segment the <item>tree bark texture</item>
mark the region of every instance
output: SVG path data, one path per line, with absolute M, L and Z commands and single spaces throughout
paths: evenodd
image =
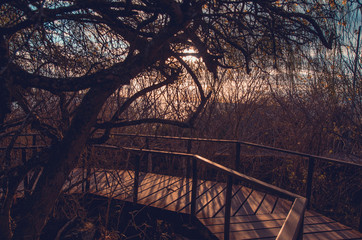
M 82 152 L 91 129 L 95 122 L 98 114 L 109 95 L 113 92 L 112 89 L 95 89 L 91 89 L 86 95 L 75 116 L 67 133 L 62 141 L 48 149 L 48 161 L 34 191 L 29 200 L 29 210 L 18 223 L 14 234 L 13 239 L 20 240 L 34 240 L 39 238 L 42 231 L 65 182 L 67 177 L 76 165 L 79 157 Z

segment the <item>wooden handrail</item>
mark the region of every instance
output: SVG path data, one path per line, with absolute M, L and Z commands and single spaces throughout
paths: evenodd
M 303 231 L 303 227 L 304 217 L 300 217 L 301 215 L 304 216 L 305 208 L 306 210 L 307 200 L 304 198 L 296 198 L 293 203 L 292 207 L 288 214 L 286 219 L 283 224 L 281 229 L 276 239 L 277 240 L 293 240 L 302 239 Z
M 189 157 L 194 158 L 203 163 L 211 167 L 219 170 L 238 179 L 240 179 L 247 183 L 252 184 L 258 187 L 271 193 L 273 193 L 290 200 L 294 200 L 296 198 L 301 197 L 301 196 L 267 183 L 257 179 L 238 172 L 234 170 L 212 161 L 208 159 L 198 155 L 178 152 L 174 152 L 158 150 L 144 149 L 138 148 L 118 147 L 125 150 L 138 152 L 153 153 L 169 155 L 178 156 Z
M 341 164 L 345 165 L 349 165 L 358 167 L 362 167 L 362 163 L 357 163 L 342 159 L 338 159 L 310 154 L 295 151 L 279 148 L 258 144 L 244 141 L 225 139 L 216 139 L 200 138 L 180 137 L 170 136 L 156 135 L 136 134 L 114 133 L 109 134 L 114 136 L 137 137 L 148 138 L 171 139 L 176 140 L 193 141 L 208 142 L 227 143 L 231 143 L 240 144 L 257 148 L 266 149 L 266 150 L 275 151 L 287 154 L 299 156 L 308 158 L 312 158 Z M 36 133 L 32 133 L 30 134 L 22 134 L 19 136 L 35 136 L 40 135 Z M 101 147 L 101 144 L 97 145 Z M 0 148 L 0 150 L 2 149 L 4 148 Z
M 224 239 L 229 240 L 230 220 L 230 207 L 232 194 L 232 179 L 235 178 L 243 180 L 243 181 L 258 187 L 266 191 L 287 199 L 295 201 L 278 235 L 277 239 L 296 239 L 301 234 L 299 229 L 302 229 L 305 209 L 307 200 L 301 196 L 267 183 L 241 173 L 205 158 L 196 154 L 147 149 L 137 148 L 121 147 L 110 145 L 93 145 L 96 147 L 118 150 L 122 149 L 128 151 L 132 151 L 144 153 L 153 153 L 192 158 L 192 189 L 191 212 L 191 217 L 194 218 L 196 214 L 196 202 L 197 180 L 197 163 L 200 162 L 225 173 L 228 177 L 227 186 L 227 192 L 225 204 L 225 210 L 226 210 L 224 226 Z M 135 172 L 134 185 L 134 192 L 133 201 L 137 202 L 139 163 L 139 159 L 137 159 Z M 14 147 L 20 149 L 32 149 L 43 148 L 47 146 L 32 146 L 28 147 Z M 0 148 L 1 149 L 5 149 L 7 148 Z
M 46 148 L 50 146 L 42 145 L 37 145 L 35 146 L 15 146 L 10 149 L 22 150 L 25 149 L 25 150 L 28 149 L 35 149 Z M 9 148 L 5 147 L 0 147 L 0 150 L 6 150 Z
M 233 166 L 235 170 L 239 170 L 240 162 L 240 146 L 243 145 L 252 147 L 281 153 L 306 158 L 308 159 L 308 172 L 306 181 L 306 185 L 305 196 L 307 199 L 307 208 L 309 208 L 311 204 L 312 188 L 315 162 L 318 160 L 335 164 L 340 164 L 345 166 L 361 168 L 362 166 L 362 161 L 358 163 L 346 160 L 320 156 L 309 154 L 278 148 L 253 143 L 244 141 L 219 139 L 193 138 L 188 137 L 184 137 L 164 136 L 127 134 L 118 133 L 114 133 L 110 135 L 116 136 L 149 138 L 164 139 L 170 139 L 174 140 L 187 141 L 187 145 L 188 153 L 190 153 L 191 146 L 193 141 L 206 142 L 235 144 L 235 160 Z M 362 231 L 362 210 L 360 210 L 359 231 Z
M 362 163 L 358 163 L 345 160 L 326 157 L 309 154 L 278 148 L 253 143 L 244 141 L 221 139 L 194 138 L 188 137 L 161 136 L 140 134 L 139 134 L 132 134 L 114 133 L 110 135 L 117 136 L 132 137 L 164 139 L 187 141 L 187 151 L 192 158 L 197 158 L 210 166 L 221 170 L 226 167 L 221 165 L 219 166 L 210 160 L 211 163 L 206 163 L 201 156 L 190 154 L 192 146 L 192 141 L 236 144 L 235 168 L 237 171 L 240 160 L 240 145 L 250 146 L 251 147 L 268 150 L 301 157 L 308 158 L 308 171 L 306 185 L 306 191 L 305 195 L 308 200 L 307 203 L 307 207 L 309 207 L 311 195 L 315 161 L 318 160 L 355 167 L 362 168 Z M 271 191 L 284 197 L 289 199 L 293 198 L 296 199 L 298 195 L 292 196 L 293 194 L 289 192 L 287 193 L 280 192 L 279 190 L 288 191 L 278 188 L 274 190 L 275 186 L 265 186 L 261 181 L 242 174 L 238 176 L 240 173 L 229 168 L 223 170 L 223 171 L 236 177 L 252 184 L 255 184 L 267 191 Z M 18 146 L 13 149 L 33 149 L 44 148 L 48 146 L 38 146 L 18 147 Z M 96 147 L 100 147 L 112 149 L 119 149 L 120 147 L 109 145 L 93 145 Z M 360 232 L 362 229 L 362 213 L 360 219 Z M 173 153 L 175 155 L 179 154 L 180 155 L 186 156 L 185 153 Z M 166 151 L 157 151 L 160 153 L 172 153 Z M 6 150 L 6 147 L 0 147 L 0 150 Z M 29 134 L 26 136 L 34 136 L 38 134 Z M 188 165 L 190 165 L 188 160 Z
M 266 149 L 266 150 L 275 151 L 287 154 L 299 156 L 308 158 L 312 158 L 322 160 L 329 162 L 340 163 L 338 164 L 349 165 L 358 167 L 362 167 L 362 163 L 357 163 L 341 159 L 338 159 L 320 156 L 311 154 L 303 153 L 295 151 L 279 148 L 263 145 L 249 142 L 236 140 L 218 139 L 196 138 L 185 137 L 163 136 L 139 134 L 131 134 L 115 133 L 110 134 L 114 136 L 136 137 L 140 137 L 144 138 L 146 137 L 150 138 L 169 139 L 178 140 L 182 140 L 187 141 L 185 140 L 195 141 L 206 142 L 229 143 L 238 143 L 240 144 L 257 148 Z
M 224 240 L 229 240 L 230 234 L 230 207 L 232 195 L 232 178 L 238 178 L 250 184 L 255 185 L 269 192 L 276 194 L 281 197 L 294 201 L 291 209 L 277 237 L 278 240 L 288 239 L 295 240 L 302 236 L 304 215 L 307 202 L 306 198 L 277 187 L 254 178 L 250 177 L 205 158 L 195 154 L 175 152 L 137 148 L 121 147 L 119 148 L 129 151 L 144 153 L 152 153 L 169 155 L 174 156 L 180 156 L 192 158 L 193 162 L 192 186 L 191 209 L 191 218 L 195 218 L 196 208 L 197 175 L 197 162 L 199 162 L 207 165 L 225 173 L 228 177 L 227 184 L 227 192 L 225 202 Z

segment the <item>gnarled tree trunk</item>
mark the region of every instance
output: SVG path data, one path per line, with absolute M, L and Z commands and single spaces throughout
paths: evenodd
M 14 234 L 13 239 L 39 239 L 41 233 L 44 227 L 65 182 L 67 177 L 76 165 L 85 145 L 91 129 L 95 122 L 98 114 L 107 98 L 112 92 L 111 88 L 107 90 L 91 89 L 86 95 L 75 116 L 63 140 L 51 147 L 46 155 L 48 159 L 44 170 L 34 191 L 29 200 L 29 210 L 18 223 Z

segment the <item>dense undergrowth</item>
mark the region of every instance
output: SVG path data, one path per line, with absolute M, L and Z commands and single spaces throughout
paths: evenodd
M 150 208 L 116 200 L 88 194 L 80 195 L 74 194 L 72 195 L 62 195 L 59 199 L 45 228 L 41 237 L 42 240 L 54 239 L 55 240 L 89 240 L 93 239 L 106 240 L 125 240 L 132 239 L 136 240 L 140 239 L 145 240 L 172 240 L 170 239 L 183 240 L 190 239 L 180 233 L 185 233 L 182 228 L 183 220 L 183 216 L 166 214 Z

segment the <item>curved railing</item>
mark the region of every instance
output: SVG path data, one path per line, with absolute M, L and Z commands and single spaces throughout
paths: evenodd
M 191 153 L 193 142 L 225 143 L 236 145 L 235 146 L 235 152 L 233 168 L 237 170 L 241 163 L 240 154 L 241 156 L 241 146 L 246 146 L 275 152 L 293 156 L 297 156 L 308 159 L 308 167 L 307 172 L 305 196 L 307 200 L 307 207 L 309 209 L 312 192 L 313 181 L 316 161 L 342 165 L 343 166 L 347 166 L 359 169 L 362 169 L 362 162 L 353 162 L 345 160 L 326 157 L 320 156 L 294 151 L 257 144 L 249 142 L 236 140 L 218 139 L 196 138 L 185 137 L 163 136 L 152 135 L 136 134 L 129 134 L 115 133 L 111 136 L 128 137 L 137 137 L 144 138 L 146 143 L 145 145 L 147 148 L 149 139 L 155 139 L 176 140 L 183 141 L 187 142 L 187 153 Z M 359 207 L 360 211 L 359 216 L 360 217 L 358 230 L 362 233 L 362 206 Z
M 122 137 L 135 137 L 144 138 L 146 143 L 145 145 L 147 149 L 147 145 L 148 140 L 153 138 L 157 139 L 176 140 L 183 141 L 187 142 L 187 147 L 186 151 L 190 154 L 194 142 L 202 142 L 221 143 L 225 143 L 234 144 L 235 146 L 234 168 L 237 169 L 240 163 L 241 146 L 247 146 L 259 149 L 267 150 L 294 156 L 298 156 L 308 159 L 308 167 L 306 183 L 306 189 L 305 196 L 307 200 L 307 208 L 309 207 L 312 190 L 314 170 L 315 165 L 316 161 L 326 162 L 348 166 L 355 167 L 359 169 L 362 167 L 362 163 L 353 162 L 344 160 L 326 157 L 319 156 L 278 148 L 257 144 L 244 141 L 233 140 L 215 139 L 197 138 L 183 137 L 165 136 L 161 136 L 138 134 L 116 134 L 110 134 L 115 137 L 117 136 Z M 362 232 L 362 210 L 360 216 L 359 227 L 359 231 Z M 35 146 L 36 140 L 36 134 L 26 134 L 33 137 L 33 143 Z
M 230 216 L 232 193 L 232 185 L 234 180 L 237 179 L 270 193 L 274 194 L 280 197 L 293 201 L 291 209 L 276 239 L 291 239 L 289 240 L 298 239 L 303 233 L 303 222 L 307 201 L 305 198 L 280 188 L 243 174 L 198 155 L 189 153 L 184 153 L 156 150 L 123 147 L 122 147 L 120 148 L 129 151 L 151 154 L 161 154 L 165 155 L 186 157 L 188 160 L 192 159 L 192 179 L 191 202 L 191 217 L 195 219 L 196 213 L 196 199 L 198 175 L 198 165 L 202 164 L 222 172 L 227 176 L 227 182 L 225 204 L 224 235 L 224 239 L 228 240 L 230 233 Z M 134 201 L 137 202 L 137 196 L 139 168 L 139 158 L 135 165 L 136 167 L 134 181 Z M 99 145 L 99 147 L 104 147 L 104 145 Z

